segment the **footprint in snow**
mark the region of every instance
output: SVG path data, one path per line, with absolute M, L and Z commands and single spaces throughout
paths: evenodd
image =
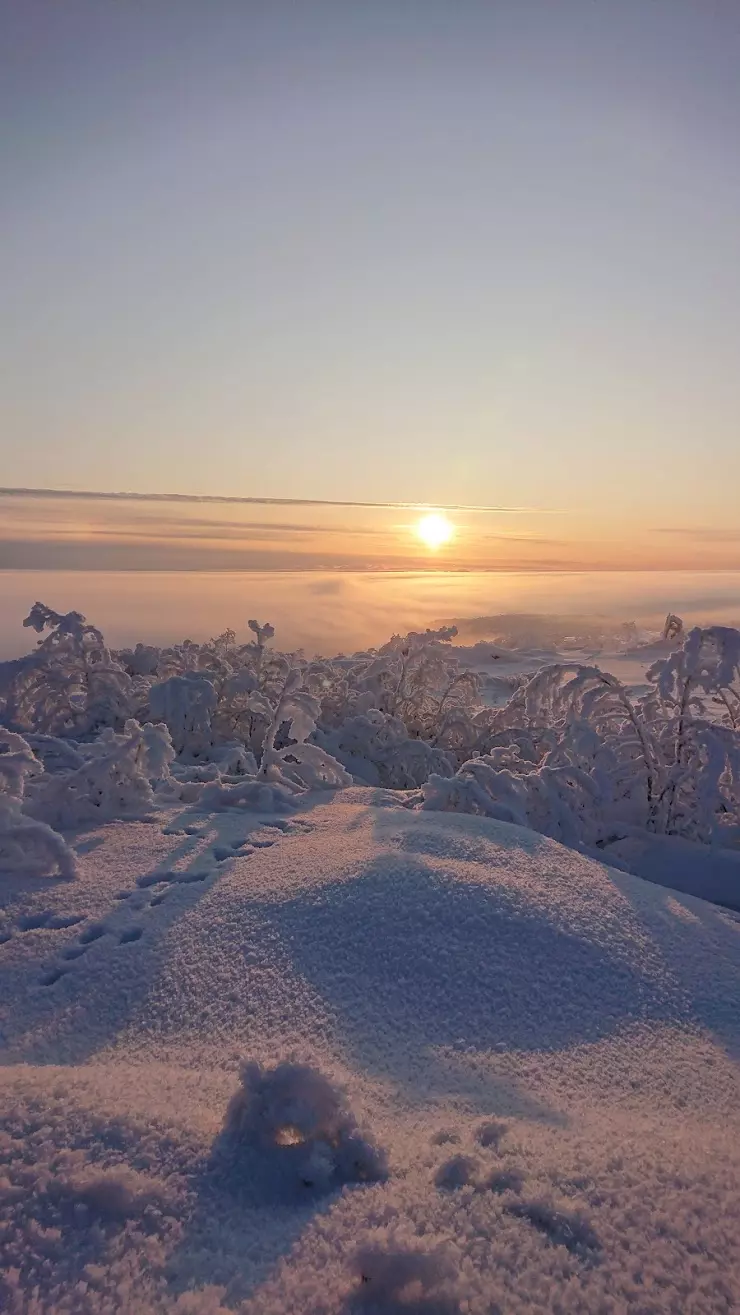
M 15 924 L 6 924 L 0 935 L 0 943 L 8 942 L 16 934 L 20 934 L 38 930 L 63 930 L 84 922 L 85 914 L 71 914 L 57 913 L 49 909 L 19 916 Z
M 580 1213 L 558 1210 L 546 1202 L 536 1200 L 517 1202 L 505 1207 L 509 1214 L 528 1223 L 546 1238 L 551 1244 L 564 1246 L 569 1252 L 586 1261 L 596 1259 L 601 1249 L 601 1241 L 590 1224 Z
M 87 951 L 87 945 L 73 945 L 62 951 L 62 958 L 66 960 L 73 960 L 82 956 Z
M 42 976 L 41 981 L 41 986 L 49 987 L 55 984 L 67 971 L 66 967 L 58 965 Z
M 79 938 L 80 945 L 86 946 L 101 938 L 108 930 L 107 926 L 101 922 L 91 924 L 81 932 Z
M 254 852 L 253 846 L 245 844 L 247 842 L 236 842 L 232 845 L 220 845 L 213 848 L 213 856 L 216 862 L 222 863 L 230 859 L 247 857 Z
M 144 874 L 137 878 L 135 888 L 131 890 L 119 890 L 114 897 L 118 902 L 133 901 L 144 891 L 154 890 L 155 886 L 164 888 L 154 892 L 148 904 L 151 908 L 163 903 L 168 892 L 173 886 L 197 884 L 205 881 L 214 874 L 214 869 L 193 871 L 163 871 Z M 146 901 L 142 902 L 139 900 L 130 906 L 137 909 L 146 907 Z M 229 858 L 234 856 L 229 852 Z
M 143 936 L 143 928 L 139 926 L 134 926 L 126 929 L 122 932 L 119 938 L 119 945 L 128 944 L 138 941 Z
M 167 871 L 145 874 L 137 878 L 136 885 L 138 889 L 147 889 L 156 885 L 175 884 L 189 884 L 198 883 L 206 880 L 212 875 L 212 871 L 206 870 L 198 871 Z
M 71 962 L 81 957 L 88 951 L 89 947 L 109 932 L 109 927 L 103 922 L 96 922 L 91 924 L 82 930 L 76 942 L 61 951 L 61 958 L 64 962 L 58 964 L 42 976 L 41 984 L 45 986 L 51 986 L 70 970 Z M 80 918 L 75 918 L 76 922 L 83 920 Z

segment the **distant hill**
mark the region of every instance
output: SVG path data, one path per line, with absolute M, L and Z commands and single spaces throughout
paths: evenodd
M 642 635 L 632 623 L 625 623 L 601 615 L 520 613 L 512 612 L 479 617 L 445 618 L 443 624 L 455 625 L 458 630 L 458 639 L 470 641 L 487 640 L 510 648 L 543 647 L 558 648 L 569 645 L 575 647 L 597 647 L 616 640 L 637 642 Z

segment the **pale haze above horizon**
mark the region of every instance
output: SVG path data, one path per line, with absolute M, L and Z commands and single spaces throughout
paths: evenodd
M 740 359 L 740 4 L 735 0 L 559 0 L 377 0 L 373 3 L 156 2 L 107 5 L 91 0 L 0 0 L 0 287 L 0 480 L 6 488 L 275 499 L 277 506 L 220 507 L 46 498 L 0 491 L 0 568 L 85 564 L 84 546 L 104 547 L 111 567 L 184 566 L 205 550 L 210 565 L 282 566 L 497 569 L 739 569 Z M 430 558 L 400 503 L 448 509 L 456 533 Z M 339 505 L 296 512 L 295 500 Z

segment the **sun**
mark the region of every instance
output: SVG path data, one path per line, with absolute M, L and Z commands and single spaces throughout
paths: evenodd
M 451 540 L 455 531 L 454 526 L 445 515 L 438 513 L 431 513 L 426 515 L 416 524 L 415 531 L 418 536 L 430 550 L 436 550 Z

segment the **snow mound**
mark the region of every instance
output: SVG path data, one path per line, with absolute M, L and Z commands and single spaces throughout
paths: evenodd
M 15 1315 L 307 1315 L 529 1315 L 533 1312 L 728 1315 L 740 1303 L 740 922 L 731 911 L 610 868 L 534 832 L 484 817 L 408 810 L 377 789 L 302 796 L 285 816 L 245 809 L 166 811 L 159 822 L 111 822 L 77 834 L 75 881 L 14 877 L 3 884 L 0 932 L 0 1110 L 0 1305 Z

